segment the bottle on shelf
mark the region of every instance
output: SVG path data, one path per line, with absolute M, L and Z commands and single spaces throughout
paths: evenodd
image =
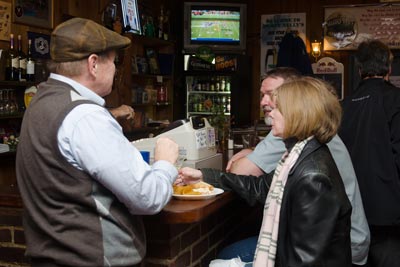
M 153 20 L 153 17 L 149 16 L 147 17 L 146 30 L 145 35 L 149 37 L 155 37 L 155 28 Z
M 225 91 L 229 92 L 231 87 L 231 84 L 230 77 L 226 77 L 226 80 Z
M 229 160 L 233 156 L 234 152 L 234 136 L 231 128 L 228 133 L 227 143 L 228 155 L 227 155 Z
M 231 111 L 231 98 L 229 95 L 226 100 L 225 108 L 225 112 L 228 113 L 232 112 Z
M 169 15 L 170 11 L 168 10 L 167 10 L 165 15 L 164 13 L 163 28 L 163 36 L 164 40 L 169 40 L 170 36 L 169 37 L 170 28 L 169 19 Z
M 213 76 L 211 79 L 210 87 L 210 91 L 215 91 L 215 79 Z
M 220 91 L 225 91 L 226 84 L 225 77 L 221 77 Z
M 217 77 L 216 80 L 215 87 L 215 91 L 220 91 L 220 77 Z
M 141 14 L 140 20 L 141 26 L 141 33 L 142 35 L 146 35 L 147 29 L 147 19 L 145 14 Z
M 14 45 L 14 35 L 10 33 L 10 39 L 9 48 L 6 61 L 6 74 L 5 76 L 6 80 L 15 81 L 19 79 L 18 75 L 19 61 L 17 53 L 15 50 Z
M 163 39 L 164 37 L 164 28 L 163 30 L 164 24 L 164 14 L 163 5 L 161 5 L 160 8 L 160 14 L 158 18 L 158 37 L 159 39 Z
M 17 40 L 18 38 L 18 47 L 17 51 L 19 64 L 18 73 L 19 81 L 26 81 L 26 75 L 27 63 L 27 59 L 25 54 L 22 49 L 22 44 L 21 35 L 18 35 Z
M 162 83 L 158 86 L 157 93 L 157 102 L 160 103 L 166 103 L 167 101 L 167 87 Z
M 35 62 L 32 56 L 31 39 L 29 39 L 28 42 L 28 50 L 26 62 L 26 80 L 29 81 L 35 81 Z

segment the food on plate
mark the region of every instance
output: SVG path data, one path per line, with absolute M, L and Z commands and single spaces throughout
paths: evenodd
M 211 185 L 207 183 L 203 182 L 198 182 L 198 183 L 186 185 L 175 185 L 173 186 L 174 194 L 179 195 L 208 195 L 212 193 L 214 189 L 215 188 Z

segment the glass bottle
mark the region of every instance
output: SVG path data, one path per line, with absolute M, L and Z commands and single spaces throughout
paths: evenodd
M 12 80 L 17 81 L 18 79 L 18 74 L 19 62 L 18 58 L 17 53 L 14 48 L 14 35 L 10 33 L 10 44 L 6 61 L 6 80 Z
M 231 98 L 229 95 L 226 100 L 225 111 L 225 113 L 230 113 L 231 111 Z
M 163 7 L 161 4 L 160 10 L 160 14 L 158 18 L 158 37 L 159 39 L 163 39 L 164 33 L 163 26 L 164 28 L 164 12 Z
M 3 89 L 1 90 L 0 91 L 0 116 L 4 115 L 5 113 L 5 103 L 3 97 L 5 90 Z
M 27 57 L 26 80 L 28 81 L 35 81 L 35 62 L 32 56 L 31 39 L 29 39 L 28 42 L 28 50 Z
M 226 80 L 225 91 L 229 92 L 231 90 L 230 87 L 231 89 L 231 84 L 230 77 L 227 77 Z
M 164 40 L 169 40 L 170 36 L 169 35 L 170 30 L 169 19 L 169 13 L 170 13 L 168 9 L 166 13 L 164 16 L 163 25 L 164 23 L 163 28 L 163 36 Z
M 22 50 L 22 44 L 21 35 L 18 35 L 18 56 L 19 64 L 18 73 L 19 81 L 26 81 L 26 75 L 27 63 L 27 59 L 25 54 Z
M 163 103 L 167 102 L 167 89 L 164 84 L 161 83 L 159 87 L 158 86 L 157 95 L 157 102 L 159 103 Z
M 225 91 L 226 84 L 225 77 L 222 77 L 221 81 L 220 90 L 221 91 Z

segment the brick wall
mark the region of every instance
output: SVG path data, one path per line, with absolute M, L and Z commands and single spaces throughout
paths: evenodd
M 204 267 L 208 266 L 210 261 L 215 258 L 220 249 L 234 241 L 252 235 L 257 234 L 259 229 L 262 215 L 261 208 L 254 209 L 249 207 L 241 201 L 237 200 L 228 205 L 224 209 L 200 222 L 192 224 L 162 224 L 156 220 L 157 217 L 150 216 L 145 219 L 148 244 L 147 255 L 143 263 L 144 267 Z M 7 208 L 0 208 L 0 267 L 29 267 L 29 260 L 24 256 L 25 248 L 25 240 L 22 226 L 21 209 Z
M 262 208 L 250 208 L 244 203 L 239 201 L 235 201 L 222 210 L 210 216 L 201 222 L 190 224 L 178 224 L 172 225 L 162 224 L 152 221 L 150 217 L 146 222 L 146 232 L 148 240 L 148 252 L 143 264 L 147 267 L 208 267 L 211 260 L 215 259 L 219 251 L 228 244 L 246 237 L 257 234 L 261 223 Z
M 29 266 L 28 260 L 24 257 L 25 247 L 26 249 L 24 234 L 22 226 L 22 216 L 21 218 L 22 211 L 21 209 L 5 208 L 0 208 L 0 267 L 25 267 Z

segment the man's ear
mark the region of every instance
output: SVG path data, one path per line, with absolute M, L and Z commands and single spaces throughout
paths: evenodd
M 97 70 L 98 56 L 95 54 L 93 54 L 89 56 L 87 61 L 88 65 L 88 70 L 91 75 L 96 76 L 97 74 Z

